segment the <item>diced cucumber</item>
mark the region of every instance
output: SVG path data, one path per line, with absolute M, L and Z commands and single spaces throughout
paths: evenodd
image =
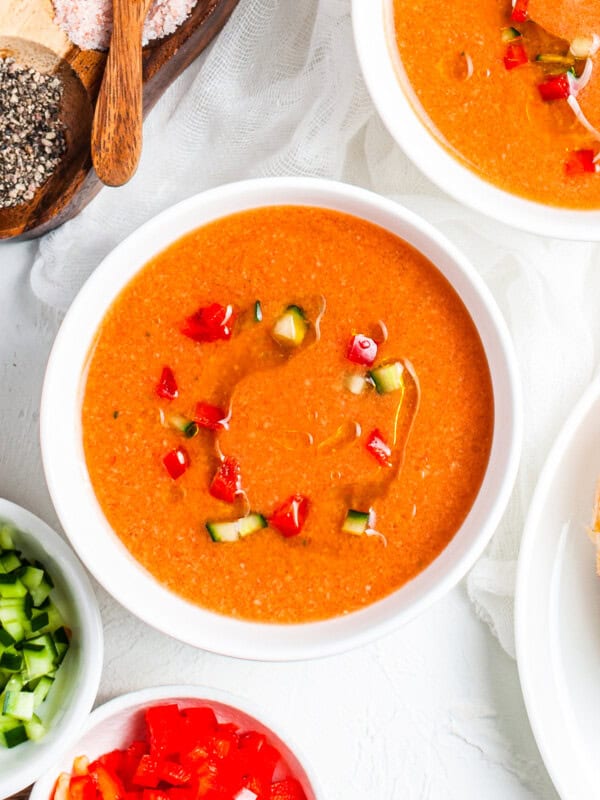
M 25 728 L 28 738 L 33 741 L 39 741 L 47 733 L 46 728 L 38 716 L 34 714 L 30 720 L 25 723 Z
M 69 637 L 62 617 L 50 596 L 54 586 L 51 576 L 46 572 L 43 563 L 26 561 L 14 548 L 14 530 L 10 525 L 0 524 L 0 746 L 14 747 L 28 739 L 37 740 L 45 734 L 46 728 L 34 711 L 44 703 L 53 685 L 55 675 L 69 647 Z
M 30 649 L 23 649 L 23 655 L 25 663 L 27 680 L 31 681 L 36 678 L 44 676 L 53 671 L 57 665 L 58 658 L 58 654 L 51 635 L 45 634 L 45 635 L 27 641 L 31 644 L 43 645 L 43 649 L 39 651 L 34 651 Z
M 38 588 L 42 582 L 45 576 L 44 570 L 29 565 L 22 568 L 19 576 L 21 581 L 30 592 Z
M 28 590 L 17 576 L 16 571 L 0 575 L 0 597 L 7 598 L 19 598 L 27 596 Z
M 5 649 L 0 656 L 0 668 L 8 671 L 15 672 L 19 671 L 22 667 L 23 659 L 22 655 L 13 649 Z
M 167 421 L 170 427 L 180 433 L 186 438 L 193 438 L 198 434 L 199 430 L 197 423 L 182 415 L 173 415 L 168 417 Z
M 365 533 L 369 527 L 371 516 L 371 512 L 363 512 L 352 509 L 350 509 L 347 514 L 342 527 L 343 532 L 359 536 Z
M 9 573 L 20 568 L 21 566 L 21 562 L 16 552 L 14 551 L 4 551 L 0 558 L 0 563 L 2 565 L 4 572 Z
M 381 365 L 371 370 L 369 374 L 379 394 L 384 394 L 404 389 L 404 367 L 401 362 L 396 361 L 391 363 Z
M 272 336 L 281 346 L 294 348 L 301 345 L 308 331 L 308 324 L 303 311 L 299 306 L 294 305 L 290 305 L 278 319 L 275 324 L 272 330 Z
M 206 523 L 206 527 L 213 541 L 220 543 L 234 542 L 268 526 L 266 520 L 262 515 L 256 513 L 252 513 L 247 516 L 232 521 L 216 522 L 210 522 Z
M 1 729 L 0 730 L 0 744 L 1 744 L 8 748 L 13 748 L 23 743 L 28 740 L 27 732 L 25 727 L 20 721 L 7 718 L 7 722 L 9 721 L 10 725 Z
M 29 721 L 33 717 L 34 709 L 34 692 L 22 691 L 17 692 L 7 691 L 4 696 L 3 711 L 4 715 L 9 716 L 24 721 Z
M 514 27 L 507 27 L 502 29 L 501 38 L 504 43 L 508 43 L 517 39 L 521 37 L 521 33 Z
M 16 529 L 8 523 L 0 523 L 0 551 L 11 551 L 15 549 L 14 541 L 14 537 L 16 533 Z
M 34 699 L 34 708 L 36 709 L 43 703 L 52 687 L 54 680 L 44 675 L 37 683 L 33 691 Z

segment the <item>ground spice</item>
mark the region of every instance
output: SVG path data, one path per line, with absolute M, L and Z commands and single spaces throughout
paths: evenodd
M 35 193 L 50 177 L 59 163 L 66 149 L 64 131 L 60 118 L 60 110 L 63 88 L 61 81 L 55 76 L 42 74 L 34 69 L 20 65 L 10 58 L 0 59 L 0 209 L 16 206 L 33 199 Z
M 60 27 L 64 29 L 71 41 L 83 49 L 106 49 L 109 45 L 112 26 L 112 0 L 53 0 L 55 12 L 55 20 Z M 187 18 L 196 4 L 198 0 L 154 0 L 146 19 L 143 37 L 144 46 L 151 40 L 162 38 L 174 32 Z

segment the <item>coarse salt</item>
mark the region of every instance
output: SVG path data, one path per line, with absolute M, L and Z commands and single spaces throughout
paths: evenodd
M 95 49 L 105 49 L 109 46 L 112 27 L 112 0 L 53 0 L 56 22 L 67 34 L 72 42 L 84 50 Z M 143 44 L 147 45 L 150 40 L 162 38 L 173 33 L 189 16 L 198 0 L 154 0 L 146 18 L 143 36 Z

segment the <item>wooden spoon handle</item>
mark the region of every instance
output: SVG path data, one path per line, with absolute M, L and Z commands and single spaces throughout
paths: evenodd
M 95 111 L 92 133 L 92 158 L 97 175 L 104 184 L 111 186 L 121 186 L 134 175 L 140 158 L 142 145 L 142 33 L 146 9 L 149 3 L 144 0 L 113 0 L 114 18 L 112 39 Z

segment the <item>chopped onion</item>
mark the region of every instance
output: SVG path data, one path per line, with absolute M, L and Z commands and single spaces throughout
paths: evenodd
M 356 395 L 360 395 L 367 386 L 367 382 L 365 378 L 361 375 L 351 374 L 346 377 L 345 382 L 345 386 L 352 394 Z
M 596 53 L 600 47 L 600 38 L 597 34 L 593 34 L 590 36 L 578 36 L 570 43 L 570 52 L 577 58 L 588 58 Z

